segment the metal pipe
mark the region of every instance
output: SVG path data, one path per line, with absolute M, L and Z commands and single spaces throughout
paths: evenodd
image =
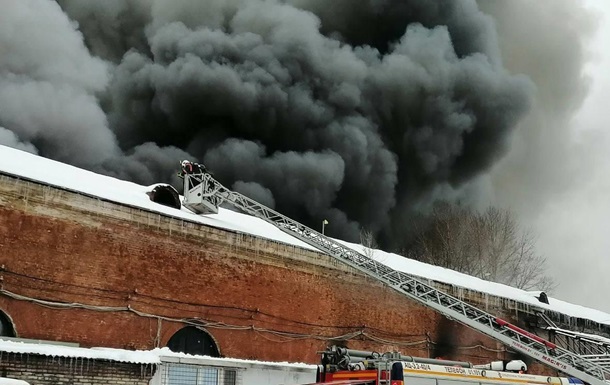
M 466 368 L 471 368 L 472 364 L 468 362 L 457 361 L 437 359 L 426 358 L 416 357 L 410 357 L 413 361 L 411 362 L 419 363 L 439 365 L 446 366 L 458 366 Z
M 365 359 L 378 359 L 389 356 L 393 360 L 427 364 L 431 364 L 447 366 L 458 366 L 466 368 L 471 368 L 472 364 L 468 362 L 457 361 L 437 359 L 417 357 L 408 356 L 397 353 L 388 353 L 382 354 L 372 351 L 367 351 L 343 348 L 341 347 L 334 347 L 330 349 L 337 353 L 338 356 L 349 357 L 348 363 L 349 362 L 359 361 Z

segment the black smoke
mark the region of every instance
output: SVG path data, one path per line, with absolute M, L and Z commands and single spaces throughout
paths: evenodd
M 355 1 L 288 0 L 284 1 L 224 0 L 167 2 L 137 0 L 40 2 L 13 0 L 4 5 L 0 21 L 0 47 L 9 47 L 0 57 L 0 128 L 0 141 L 89 169 L 146 184 L 169 182 L 176 184 L 175 174 L 180 158 L 202 160 L 221 182 L 317 229 L 323 219 L 328 219 L 327 234 L 354 241 L 363 227 L 374 232 L 386 248 L 409 227 L 405 218 L 441 191 L 459 188 L 487 170 L 507 151 L 512 130 L 527 112 L 535 88 L 526 76 L 510 74 L 502 64 L 493 18 L 480 11 L 474 0 L 367 0 Z M 29 34 L 10 33 L 18 26 Z

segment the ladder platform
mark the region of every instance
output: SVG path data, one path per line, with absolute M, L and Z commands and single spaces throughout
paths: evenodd
M 182 203 L 185 207 L 197 214 L 217 214 L 221 200 L 214 196 L 214 192 L 210 192 L 210 180 L 211 176 L 208 174 L 186 174 L 184 177 L 184 199 Z

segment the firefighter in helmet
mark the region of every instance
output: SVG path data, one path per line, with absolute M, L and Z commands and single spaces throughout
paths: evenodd
M 208 172 L 204 165 L 194 162 L 192 162 L 188 160 L 185 160 L 181 161 L 181 171 L 179 175 L 180 178 L 185 178 L 183 177 L 187 174 L 201 174 L 206 173 Z

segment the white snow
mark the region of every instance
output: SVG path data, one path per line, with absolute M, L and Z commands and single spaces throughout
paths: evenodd
M 315 369 L 316 365 L 301 363 L 273 362 L 227 358 L 222 358 L 192 355 L 183 353 L 173 352 L 168 347 L 149 350 L 128 350 L 109 348 L 87 348 L 50 344 L 4 340 L 0 339 L 0 352 L 5 353 L 28 354 L 36 354 L 46 356 L 79 359 L 93 359 L 142 364 L 160 364 L 164 362 L 183 362 L 183 359 L 187 359 L 189 363 L 197 363 L 222 366 L 249 365 L 256 365 L 268 367 L 280 367 L 310 369 Z
M 376 260 L 394 269 L 431 280 L 446 283 L 451 285 L 485 293 L 494 296 L 513 300 L 573 317 L 584 318 L 599 323 L 610 324 L 610 314 L 597 310 L 574 304 L 550 297 L 548 297 L 549 304 L 542 303 L 536 298 L 540 292 L 530 292 L 515 288 L 506 285 L 485 280 L 452 270 L 428 264 L 379 250 L 373 250 L 372 257 Z M 338 240 L 341 243 L 363 253 L 363 246 Z
M 151 201 L 145 193 L 155 186 L 143 186 L 114 178 L 101 175 L 21 151 L 0 145 L 0 173 L 9 174 L 82 193 L 111 201 L 210 226 L 253 235 L 311 250 L 316 249 L 281 231 L 260 219 L 221 208 L 218 214 L 202 216 L 193 213 L 184 208 L 180 210 L 157 204 Z M 375 250 L 373 257 L 392 268 L 417 276 L 459 287 L 488 294 L 495 297 L 510 299 L 570 316 L 610 325 L 610 314 L 549 297 L 549 304 L 540 303 L 535 296 L 539 293 L 529 292 L 466 275 L 458 272 L 409 259 L 379 250 Z M 361 252 L 363 246 L 339 241 Z
M 98 359 L 143 364 L 157 364 L 161 363 L 160 354 L 173 354 L 168 348 L 158 349 L 147 351 L 133 351 L 118 349 L 107 348 L 99 349 L 91 349 L 78 347 L 48 344 L 31 343 L 3 340 L 0 339 L 0 352 L 7 353 L 32 354 L 36 354 L 48 356 L 70 358 Z

